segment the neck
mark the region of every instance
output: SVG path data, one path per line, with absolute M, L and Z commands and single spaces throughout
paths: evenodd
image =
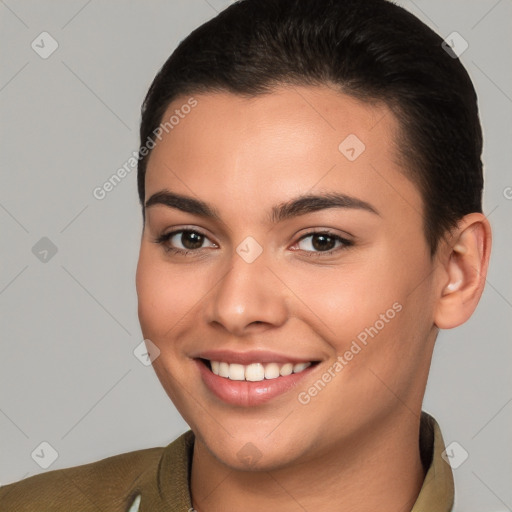
M 375 509 L 381 512 L 406 512 L 411 510 L 422 486 L 425 474 L 421 461 L 419 446 L 419 417 L 404 409 L 403 416 L 371 429 L 368 433 L 358 436 L 357 442 L 344 440 L 326 453 L 319 453 L 317 457 L 302 463 L 298 461 L 284 468 L 262 471 L 240 471 L 227 466 L 214 457 L 196 436 L 192 463 L 191 488 L 194 509 L 200 512 L 218 512 L 226 510 L 243 510 L 247 512 L 255 512 L 264 509 L 283 511 L 310 510 L 364 512 Z

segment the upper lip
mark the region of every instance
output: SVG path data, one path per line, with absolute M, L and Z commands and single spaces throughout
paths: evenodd
M 221 362 L 242 364 L 243 365 L 248 365 L 252 363 L 295 363 L 293 364 L 318 361 L 318 359 L 312 358 L 305 358 L 294 356 L 290 356 L 270 351 L 258 350 L 256 351 L 238 352 L 226 349 L 222 350 L 212 350 L 201 351 L 192 357 Z

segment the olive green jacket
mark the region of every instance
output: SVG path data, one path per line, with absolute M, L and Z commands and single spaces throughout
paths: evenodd
M 129 452 L 84 465 L 56 470 L 36 475 L 0 488 L 0 511 L 7 512 L 188 512 L 193 510 L 189 490 L 190 473 L 194 441 L 194 433 L 189 430 L 167 446 Z M 428 469 L 421 491 L 411 512 L 451 512 L 454 498 L 452 467 L 440 456 L 445 448 L 438 423 L 424 411 L 421 418 L 420 447 L 424 467 Z

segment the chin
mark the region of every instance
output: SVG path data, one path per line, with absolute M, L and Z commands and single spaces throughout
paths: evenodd
M 199 429 L 199 437 L 210 453 L 220 462 L 231 469 L 239 471 L 270 471 L 284 468 L 297 462 L 304 454 L 304 447 L 299 449 L 301 436 L 295 439 L 293 435 L 285 435 L 284 437 L 268 435 L 267 429 L 262 434 L 251 432 L 243 433 L 239 430 L 233 437 L 223 430 L 212 432 L 203 437 Z M 194 432 L 198 432 L 194 427 Z

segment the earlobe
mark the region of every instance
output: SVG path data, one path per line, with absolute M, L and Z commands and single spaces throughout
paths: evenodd
M 460 221 L 457 229 L 451 237 L 451 243 L 447 242 L 444 250 L 448 252 L 443 260 L 443 281 L 440 285 L 440 291 L 434 318 L 435 325 L 441 329 L 450 329 L 462 324 L 470 318 L 478 303 L 484 288 L 490 254 L 491 240 L 491 231 L 489 223 L 485 216 L 480 213 L 473 213 L 466 216 Z

